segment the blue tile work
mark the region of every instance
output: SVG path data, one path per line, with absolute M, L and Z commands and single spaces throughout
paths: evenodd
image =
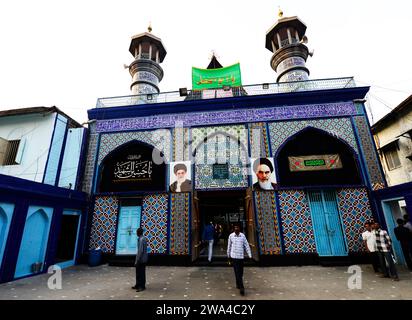
M 309 206 L 304 191 L 300 190 L 288 190 L 278 192 L 281 221 L 283 232 L 283 240 L 286 253 L 316 253 L 316 247 L 311 216 Z
M 334 118 L 330 119 L 307 120 L 295 121 L 290 121 L 269 123 L 269 130 L 272 152 L 274 157 L 278 149 L 287 139 L 307 127 L 312 127 L 326 131 L 336 136 L 345 141 L 359 154 L 356 141 L 351 122 L 349 118 Z
M 84 176 L 83 180 L 82 191 L 87 193 L 89 194 L 91 193 L 93 176 L 94 176 L 94 168 L 97 151 L 98 138 L 98 134 L 92 133 L 89 136 L 88 141 L 88 145 L 86 161 L 85 168 Z
M 189 255 L 189 216 L 190 212 L 189 207 L 189 203 L 190 193 L 172 193 L 171 196 L 170 227 L 170 239 L 169 250 L 170 254 L 175 255 Z
M 103 253 L 114 253 L 114 249 L 116 233 L 117 217 L 118 210 L 119 206 L 118 200 L 114 197 L 96 197 L 95 203 L 92 223 L 89 246 L 89 249 L 95 249 L 100 247 Z
M 195 189 L 213 189 L 236 188 L 246 188 L 248 185 L 248 169 L 243 164 L 247 162 L 248 156 L 248 143 L 247 130 L 244 125 L 239 125 L 235 126 L 206 127 L 198 128 L 191 129 L 192 143 L 192 153 L 195 153 Z M 213 163 L 230 163 L 229 168 L 229 179 L 213 179 Z
M 169 160 L 171 153 L 171 135 L 169 130 L 157 130 L 155 131 L 149 131 L 129 132 L 109 134 L 102 134 L 100 144 L 98 156 L 98 163 L 99 165 L 105 156 L 118 147 L 128 142 L 135 140 L 139 141 L 144 142 L 155 147 L 160 151 L 163 151 L 166 159 Z
M 276 204 L 275 193 L 272 191 L 255 191 L 255 201 L 257 221 L 259 240 L 260 254 L 281 254 L 281 244 L 279 227 Z
M 385 187 L 385 181 L 381 171 L 379 161 L 376 154 L 375 147 L 370 134 L 370 129 L 365 117 L 363 116 L 355 116 L 354 120 L 359 136 L 363 152 L 364 157 L 368 168 L 368 171 L 373 190 L 381 189 Z
M 366 188 L 345 188 L 343 189 L 337 190 L 338 204 L 339 211 L 342 218 L 343 226 L 348 246 L 349 252 L 357 252 L 364 251 L 363 242 L 362 244 L 361 234 L 364 230 L 364 223 L 369 220 L 372 220 L 372 213 Z
M 251 154 L 251 158 L 269 157 L 269 148 L 266 124 L 261 122 L 259 123 L 253 123 L 249 124 L 249 135 Z
M 144 234 L 148 240 L 148 252 L 156 254 L 167 254 L 168 230 L 167 231 L 168 223 L 168 194 L 160 194 L 158 195 L 149 195 L 144 197 L 143 202 L 143 208 L 141 226 L 144 230 Z

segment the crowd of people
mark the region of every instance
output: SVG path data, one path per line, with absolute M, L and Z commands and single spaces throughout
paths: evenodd
M 364 225 L 366 230 L 362 234 L 362 239 L 369 255 L 375 272 L 379 272 L 382 273 L 381 277 L 386 278 L 391 278 L 395 281 L 399 281 L 398 273 L 395 265 L 396 261 L 393 249 L 393 243 L 387 231 L 383 230 L 378 222 L 368 221 Z M 404 215 L 403 219 L 397 219 L 398 226 L 394 228 L 394 233 L 401 246 L 405 261 L 409 269 L 412 270 L 412 226 L 408 215 Z

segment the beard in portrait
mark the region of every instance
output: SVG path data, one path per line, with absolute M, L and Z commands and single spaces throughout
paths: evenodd
M 191 180 L 187 179 L 188 173 L 187 166 L 183 163 L 179 163 L 175 165 L 174 166 L 173 170 L 176 180 L 176 181 L 171 184 L 169 188 L 171 192 L 188 192 L 192 191 L 192 185 Z
M 253 184 L 253 189 L 258 191 L 263 190 L 275 190 L 278 184 L 274 183 L 275 176 L 273 163 L 267 158 L 257 158 L 253 163 L 252 169 L 257 179 L 257 182 Z

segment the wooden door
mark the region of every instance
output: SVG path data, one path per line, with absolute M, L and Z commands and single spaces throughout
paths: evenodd
M 259 253 L 257 240 L 256 227 L 255 215 L 253 201 L 253 195 L 252 188 L 246 189 L 245 206 L 246 219 L 247 237 L 252 253 L 252 257 L 255 261 L 259 261 Z

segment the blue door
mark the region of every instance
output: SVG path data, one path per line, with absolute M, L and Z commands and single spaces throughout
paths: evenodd
M 15 274 L 15 278 L 26 276 L 34 273 L 32 268 L 33 264 L 42 264 L 39 271 L 43 270 L 46 253 L 51 219 L 53 211 L 53 208 L 33 207 L 29 207 L 19 252 Z
M 12 217 L 14 209 L 14 204 L 0 203 L 0 268 L 1 266 L 3 257 L 10 226 L 10 224 Z
M 137 239 L 136 230 L 140 227 L 141 215 L 141 206 L 125 206 L 120 208 L 120 212 L 119 216 L 117 238 L 116 250 L 116 254 L 120 255 L 127 254 L 136 254 L 137 248 Z
M 312 217 L 314 231 L 317 250 L 319 256 L 345 256 L 348 254 L 345 240 L 342 229 L 341 220 L 338 209 L 336 199 L 335 191 L 308 191 L 308 196 L 309 204 Z

